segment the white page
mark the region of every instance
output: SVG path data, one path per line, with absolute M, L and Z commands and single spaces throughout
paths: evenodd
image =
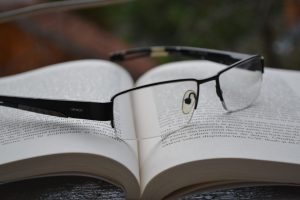
M 109 122 L 54 117 L 0 106 L 0 164 L 3 164 L 19 160 L 46 155 L 66 153 L 86 153 L 99 155 L 113 159 L 127 167 L 135 176 L 139 181 L 139 172 L 137 146 L 136 141 L 119 141 L 111 138 L 116 135 Z M 133 87 L 132 80 L 127 72 L 120 67 L 110 62 L 97 60 L 82 60 L 73 62 L 64 63 L 17 75 L 0 79 L 0 94 L 5 95 L 37 98 L 58 99 L 100 102 L 109 102 L 111 97 L 118 92 Z M 125 120 L 128 125 L 124 131 L 128 134 L 134 134 L 133 117 L 131 113 L 131 102 L 124 102 L 123 114 L 120 120 Z
M 140 145 L 141 185 L 143 191 L 148 182 L 156 175 L 171 167 L 196 160 L 218 158 L 244 158 L 296 163 L 300 164 L 299 148 L 300 140 L 300 109 L 299 72 L 289 72 L 266 69 L 261 94 L 255 103 L 250 108 L 229 114 L 223 110 L 221 103 L 215 92 L 215 83 L 207 83 L 200 86 L 200 94 L 198 107 L 189 126 L 171 135 L 166 139 L 162 140 L 161 138 L 143 140 Z M 199 79 L 208 77 L 224 67 L 224 65 L 203 61 L 188 61 L 169 64 L 163 68 L 158 68 L 148 73 L 139 80 L 139 84 L 143 84 L 163 80 L 175 78 L 195 78 Z M 148 103 L 152 100 L 148 98 L 145 102 L 149 106 L 141 113 L 147 113 L 149 125 L 143 122 L 143 114 L 139 114 L 138 120 L 142 121 L 137 126 L 138 134 L 149 134 L 159 132 L 159 125 L 156 117 L 157 113 L 155 103 Z

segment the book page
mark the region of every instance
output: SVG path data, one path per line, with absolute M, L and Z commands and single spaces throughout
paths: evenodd
M 188 126 L 167 136 L 142 140 L 140 144 L 141 186 L 143 191 L 150 180 L 155 176 L 174 166 L 195 161 L 218 158 L 241 158 L 283 162 L 300 164 L 300 158 L 299 154 L 300 148 L 300 91 L 298 87 L 300 83 L 300 72 L 281 70 L 266 69 L 263 79 L 263 84 L 261 93 L 257 100 L 249 108 L 235 112 L 229 113 L 224 110 L 220 101 L 216 93 L 215 82 L 211 82 L 200 85 L 200 90 L 198 106 L 193 115 L 193 117 Z M 168 80 L 178 78 L 191 78 L 202 79 L 213 75 L 226 66 L 219 64 L 206 61 L 185 61 L 176 63 L 167 64 L 148 73 L 139 80 L 138 84 L 142 84 L 164 80 Z M 138 134 L 157 134 L 161 129 L 161 124 L 158 116 L 160 105 L 168 105 L 159 101 L 168 100 L 164 99 L 157 100 L 155 92 L 153 92 L 152 99 L 142 99 L 147 105 L 142 112 L 137 112 L 139 122 L 137 126 L 137 130 Z M 144 122 L 143 118 L 146 112 L 148 121 Z M 140 102 L 141 98 L 139 97 L 136 104 L 142 107 Z
M 65 153 L 70 154 L 74 153 L 98 155 L 112 159 L 129 169 L 138 182 L 139 178 L 138 153 L 136 141 L 121 141 L 114 138 L 115 132 L 111 126 L 110 121 L 105 122 L 67 118 L 62 118 L 34 113 L 17 109 L 0 106 L 0 165 L 20 160 L 31 158 Z M 117 65 L 107 61 L 95 60 L 83 60 L 64 63 L 51 66 L 14 76 L 1 78 L 0 81 L 0 94 L 3 95 L 51 99 L 72 100 L 98 102 L 109 102 L 112 96 L 121 91 L 133 87 L 133 81 L 126 71 Z M 122 120 L 123 124 L 127 124 L 124 134 L 130 134 L 135 135 L 131 105 L 129 98 L 128 101 L 124 101 L 119 116 L 114 120 Z

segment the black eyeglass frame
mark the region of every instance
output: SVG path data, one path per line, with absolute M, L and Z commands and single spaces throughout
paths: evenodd
M 196 79 L 192 78 L 184 79 L 179 79 L 157 82 L 140 86 L 130 89 L 122 91 L 114 95 L 109 102 L 100 103 L 98 102 L 71 101 L 67 100 L 45 99 L 10 96 L 4 96 L 0 95 L 0 106 L 10 107 L 33 112 L 60 117 L 65 117 L 102 121 L 111 121 L 112 128 L 115 128 L 113 114 L 114 100 L 121 95 L 135 90 L 158 85 L 178 82 L 193 81 L 197 84 L 197 95 L 199 94 L 199 88 L 201 84 L 211 81 L 216 81 L 216 92 L 225 110 L 227 110 L 222 94 L 219 78 L 221 74 L 252 59 L 260 59 L 261 65 L 260 71 L 264 74 L 264 58 L 259 55 L 252 55 L 216 50 L 192 47 L 172 46 L 155 46 L 151 47 L 137 48 L 122 51 L 111 54 L 110 59 L 111 61 L 118 62 L 147 56 L 156 57 L 167 56 L 173 54 L 187 56 L 203 60 L 209 60 L 215 62 L 230 65 L 215 75 L 204 79 Z M 198 96 L 197 96 L 194 109 L 197 109 L 198 101 Z

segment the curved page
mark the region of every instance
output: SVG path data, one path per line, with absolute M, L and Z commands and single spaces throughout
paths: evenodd
M 167 179 L 159 181 L 168 170 L 189 163 L 198 162 L 201 167 L 201 160 L 222 159 L 228 158 L 237 159 L 241 158 L 245 159 L 296 164 L 300 164 L 299 150 L 300 138 L 300 106 L 299 78 L 299 72 L 285 71 L 266 69 L 263 82 L 263 87 L 260 95 L 253 105 L 246 109 L 231 113 L 226 112 L 217 96 L 214 82 L 206 83 L 200 86 L 200 90 L 198 106 L 193 115 L 193 119 L 188 126 L 165 137 L 159 137 L 141 141 L 140 146 L 141 189 L 144 193 L 144 197 L 152 198 L 161 198 L 169 193 L 182 187 L 182 183 L 197 184 L 194 180 L 203 181 L 214 181 L 201 179 L 193 176 L 202 172 L 195 173 L 196 168 L 191 167 L 190 171 L 181 171 L 181 176 L 186 177 L 186 180 L 177 179 L 173 180 L 174 174 Z M 183 61 L 159 67 L 149 72 L 139 80 L 138 84 L 143 84 L 176 78 L 193 78 L 200 79 L 210 77 L 226 66 L 206 61 Z M 161 102 L 157 105 L 156 94 L 152 94 L 152 98 L 144 99 L 135 99 L 140 105 L 142 101 L 148 106 L 139 105 L 139 109 L 144 108 L 142 111 L 137 109 L 137 133 L 142 135 L 157 134 L 161 129 L 158 115 Z M 257 178 L 254 173 L 244 172 L 245 177 Z M 214 177 L 214 174 L 205 174 L 205 178 Z M 292 181 L 292 176 L 287 174 L 287 180 Z M 210 166 L 214 169 L 218 170 L 218 166 Z M 225 177 L 226 172 L 222 169 Z M 220 170 L 223 166 L 219 164 Z M 168 99 L 161 99 L 162 102 Z M 152 180 L 155 184 L 151 184 Z
M 137 145 L 135 141 L 122 141 L 114 139 L 115 131 L 111 127 L 110 122 L 103 122 L 87 120 L 54 117 L 6 107 L 0 107 L 0 164 L 5 165 L 17 161 L 63 154 L 64 155 L 81 155 L 80 160 L 84 159 L 85 154 L 95 157 L 109 159 L 128 170 L 128 174 L 132 174 L 130 179 L 125 180 L 130 175 L 125 176 L 113 174 L 98 174 L 112 181 L 116 181 L 128 184 L 126 190 L 130 187 L 134 188 L 129 192 L 138 194 L 139 171 L 138 160 Z M 13 76 L 0 79 L 0 94 L 3 95 L 27 97 L 71 100 L 101 102 L 109 102 L 111 97 L 118 92 L 133 87 L 132 80 L 127 72 L 120 67 L 110 62 L 97 60 L 83 60 L 81 61 L 69 62 L 55 65 Z M 131 102 L 125 100 L 122 107 L 126 108 L 119 118 L 119 120 L 125 120 L 127 125 L 127 129 L 123 131 L 127 134 L 135 135 L 133 121 L 133 117 L 131 111 Z M 21 173 L 11 172 L 11 176 L 0 173 L 0 176 L 4 176 L 8 179 L 14 179 L 27 178 Z M 34 174 L 34 169 L 40 166 L 24 166 L 24 171 L 29 168 L 33 169 Z M 99 168 L 103 167 L 100 162 L 95 162 Z M 84 162 L 74 164 L 85 166 Z M 109 171 L 109 166 L 106 165 L 108 173 L 114 173 Z M 79 168 L 74 166 L 74 170 Z M 51 165 L 55 165 L 54 161 Z

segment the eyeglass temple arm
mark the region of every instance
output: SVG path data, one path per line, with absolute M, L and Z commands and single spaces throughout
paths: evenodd
M 111 121 L 113 117 L 113 113 L 112 102 L 102 103 L 90 102 L 68 101 L 60 100 L 40 99 L 19 97 L 7 96 L 0 96 L 0 106 L 10 107 L 42 114 L 60 117 L 85 119 L 103 121 Z
M 215 50 L 200 48 L 191 47 L 169 46 L 155 46 L 151 47 L 139 48 L 130 49 L 118 52 L 112 53 L 110 57 L 110 61 L 121 61 L 138 58 L 147 56 L 156 57 L 161 57 L 170 55 L 170 54 L 187 56 L 205 60 L 208 60 L 220 63 L 227 64 L 232 64 L 239 61 L 249 57 L 251 55 L 225 51 Z

